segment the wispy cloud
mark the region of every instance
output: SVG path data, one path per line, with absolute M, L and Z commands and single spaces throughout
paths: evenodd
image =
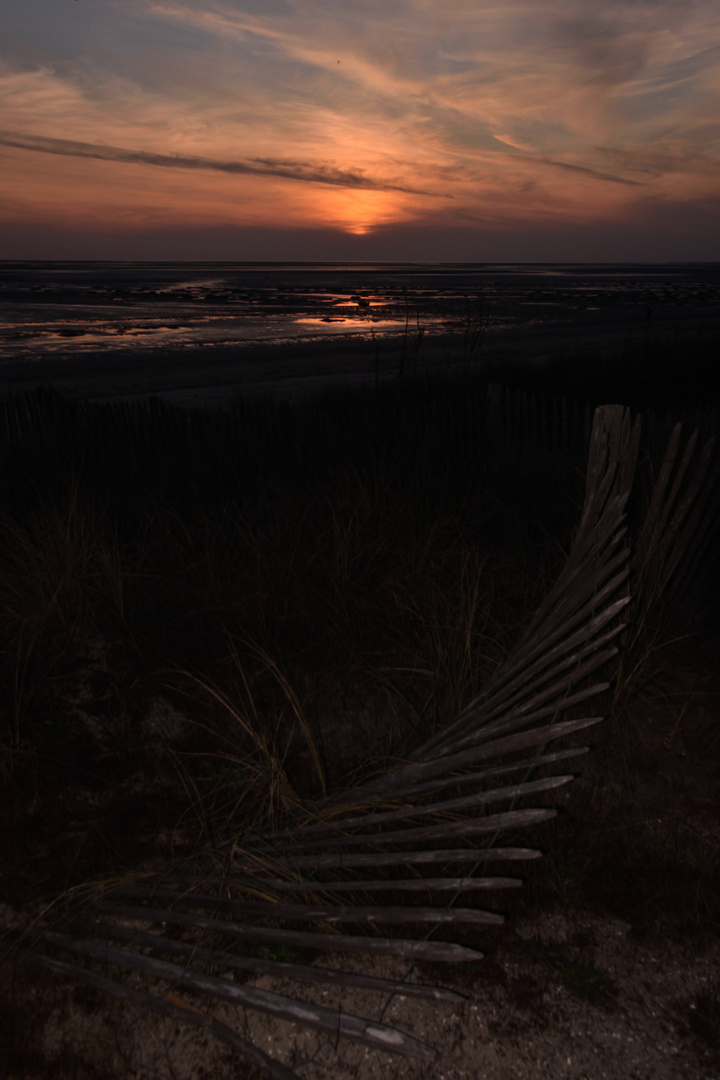
M 4 62 L 0 45 L 0 97 L 2 101 L 5 192 L 30 218 L 40 205 L 49 214 L 93 204 L 99 214 L 175 215 L 206 215 L 214 221 L 319 226 L 359 231 L 395 222 L 431 223 L 435 228 L 474 220 L 512 229 L 537 221 L 616 222 L 640 217 L 642 205 L 668 201 L 691 204 L 713 197 L 720 186 L 720 27 L 715 0 L 609 0 L 594 9 L 584 0 L 355 0 L 243 0 L 126 0 L 121 5 L 69 4 L 60 17 L 56 0 L 34 0 L 33 11 L 14 12 Z M 31 165 L 29 150 L 58 158 L 54 173 Z M 107 170 L 127 170 L 124 184 Z
M 353 188 L 383 191 L 395 191 L 413 194 L 431 194 L 410 188 L 379 181 L 359 173 L 354 173 L 323 165 L 256 158 L 245 161 L 220 161 L 197 156 L 175 154 L 171 155 L 56 138 L 29 135 L 0 130 L 0 145 L 49 154 L 131 164 L 139 164 L 178 169 L 208 170 L 234 175 L 270 176 L 305 182 Z
M 579 173 L 593 178 L 597 180 L 613 183 L 634 186 L 641 186 L 643 181 L 625 176 L 602 172 L 587 166 L 563 161 L 554 161 L 551 159 L 543 159 L 543 163 L 550 166 Z

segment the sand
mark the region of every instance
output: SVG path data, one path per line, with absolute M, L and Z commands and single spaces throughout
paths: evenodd
M 417 350 L 417 337 L 410 334 L 404 342 L 401 335 L 379 339 L 378 352 L 372 342 L 339 337 L 313 343 L 302 341 L 280 345 L 242 343 L 175 348 L 126 348 L 114 351 L 98 349 L 38 359 L 12 359 L 0 366 L 1 385 L 5 393 L 23 392 L 40 385 L 50 385 L 72 397 L 102 402 L 154 395 L 183 406 L 219 406 L 240 394 L 271 394 L 286 397 L 305 396 L 332 385 L 372 384 L 377 376 L 383 380 L 397 376 L 404 361 L 405 373 L 417 373 L 464 370 L 469 360 L 474 365 L 485 364 L 498 371 L 506 361 L 522 360 L 535 365 L 561 353 L 619 350 L 627 340 L 641 340 L 648 328 L 636 318 L 611 319 L 576 316 L 561 322 L 505 328 L 490 328 L 471 357 L 463 333 L 426 334 Z M 669 318 L 654 328 L 656 333 L 683 333 L 714 324 L 710 316 L 693 320 Z

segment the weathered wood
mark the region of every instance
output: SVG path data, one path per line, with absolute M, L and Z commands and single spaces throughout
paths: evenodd
M 554 818 L 558 812 L 553 809 L 529 809 L 520 811 L 514 811 L 428 826 L 401 830 L 374 835 L 360 836 L 351 835 L 342 837 L 342 848 L 354 847 L 361 845 L 371 845 L 381 850 L 387 844 L 393 844 L 413 842 L 431 842 L 439 839 L 456 838 L 521 828 Z M 289 853 L 296 851 L 321 850 L 329 846 L 338 845 L 336 838 L 329 840 L 300 840 L 296 843 L 280 845 L 277 850 Z
M 135 920 L 170 924 L 212 931 L 240 940 L 251 942 L 264 942 L 330 950 L 334 952 L 347 952 L 401 956 L 416 959 L 435 961 L 461 962 L 481 959 L 483 954 L 473 949 L 452 943 L 407 940 L 335 933 L 331 934 L 252 926 L 214 918 L 146 907 L 135 907 L 111 901 L 99 900 L 92 905 L 99 910 Z
M 408 801 L 443 790 L 448 787 L 463 787 L 470 784 L 477 785 L 484 780 L 530 770 L 536 770 L 544 765 L 557 763 L 587 754 L 589 746 L 572 748 L 551 753 L 537 754 L 533 757 L 470 773 L 452 773 L 439 779 L 416 784 L 410 783 L 401 789 L 391 789 L 387 794 L 385 802 L 377 805 L 391 805 L 400 798 Z M 300 821 L 292 828 L 254 834 L 261 841 L 270 837 L 277 839 L 294 836 L 301 827 L 304 831 L 307 825 L 322 824 L 318 820 L 324 811 L 320 810 Z M 339 818 L 340 814 L 349 812 L 353 808 L 346 806 L 337 807 L 333 806 L 331 811 L 330 823 L 339 821 L 347 825 L 347 819 Z M 218 878 L 217 883 L 225 879 Z M 168 880 L 166 873 L 163 879 Z
M 440 878 L 401 878 L 347 881 L 339 882 L 313 881 L 289 882 L 278 879 L 264 879 L 264 884 L 283 892 L 322 892 L 330 894 L 342 892 L 358 892 L 396 891 L 427 892 L 432 893 L 450 890 L 459 891 L 475 891 L 518 887 L 522 885 L 522 880 L 518 878 L 500 877 L 448 877 Z
M 22 958 L 33 965 L 42 967 L 81 983 L 89 985 L 111 997 L 127 1002 L 143 1012 L 159 1014 L 176 1021 L 206 1030 L 270 1076 L 272 1080 L 298 1080 L 296 1073 L 239 1036 L 228 1026 L 210 1016 L 206 1012 L 189 1005 L 175 1004 L 170 995 L 165 998 L 159 998 L 102 976 L 88 968 L 34 952 L 27 952 Z M 0 941 L 0 949 L 4 948 Z
M 425 851 L 410 851 L 359 853 L 350 853 L 339 851 L 325 854 L 319 853 L 311 856 L 295 855 L 288 859 L 289 866 L 297 868 L 326 869 L 355 869 L 367 867 L 392 866 L 415 866 L 437 863 L 449 865 L 453 863 L 458 864 L 475 863 L 483 861 L 521 861 L 539 859 L 542 853 L 534 849 L 514 847 L 507 848 L 494 847 L 475 849 L 471 848 L 437 849 Z
M 505 731 L 515 730 L 523 726 L 528 716 L 537 717 L 546 703 L 550 703 L 548 715 L 559 715 L 573 704 L 581 703 L 602 692 L 597 689 L 598 684 L 581 691 L 570 694 L 572 687 L 597 671 L 617 655 L 617 649 L 613 648 L 594 655 L 586 661 L 578 662 L 568 678 L 559 680 L 527 700 L 518 701 L 512 710 L 509 718 L 496 719 L 483 723 L 469 725 L 470 733 L 463 737 L 458 737 L 435 749 L 436 757 L 461 752 L 463 748 L 477 745 L 480 741 Z
M 529 658 L 525 671 L 526 681 L 517 693 L 517 679 L 505 681 L 504 685 L 493 690 L 492 699 L 484 699 L 481 707 L 472 704 L 462 711 L 461 717 L 480 715 L 487 721 L 501 708 L 511 709 L 517 701 L 532 694 L 533 689 L 585 656 L 589 652 L 597 651 L 607 645 L 626 628 L 626 623 L 621 623 L 600 634 L 601 630 L 623 610 L 628 600 L 624 599 L 611 605 L 595 618 L 556 645 L 548 645 L 547 651 L 538 650 L 538 659 Z
M 627 561 L 627 551 L 621 550 L 610 561 L 606 569 L 607 573 L 599 575 L 591 564 L 583 568 L 582 588 L 578 592 L 573 582 L 566 582 L 567 589 L 560 590 L 548 613 L 531 635 L 526 634 L 506 663 L 488 683 L 481 695 L 462 710 L 457 719 L 448 730 L 458 726 L 458 721 L 477 707 L 477 703 L 494 698 L 505 685 L 516 683 L 519 678 L 532 675 L 532 665 L 537 662 L 550 664 L 551 650 L 557 645 L 563 648 L 568 637 L 579 626 L 584 639 L 588 640 L 608 621 L 615 617 L 629 602 L 629 597 L 622 597 L 605 610 L 601 606 L 604 598 L 613 594 L 628 576 L 627 568 L 614 572 Z
M 659 595 L 665 594 L 679 564 L 691 543 L 695 546 L 698 540 L 699 527 L 715 483 L 717 470 L 710 476 L 710 469 L 716 439 L 710 438 L 703 447 L 682 497 L 680 495 L 698 439 L 698 431 L 693 432 L 687 444 L 681 462 L 677 461 L 682 425 L 677 423 L 672 435 L 631 564 L 642 580 L 641 601 L 646 607 Z M 666 489 L 672 478 L 672 485 L 669 495 Z M 702 488 L 703 498 L 699 497 Z
M 445 777 L 459 768 L 470 768 L 480 761 L 494 758 L 535 745 L 543 745 L 600 723 L 604 717 L 598 716 L 570 721 L 559 721 L 491 740 L 487 743 L 445 758 L 412 764 L 389 774 L 382 788 L 379 781 L 356 791 L 357 802 L 364 804 L 376 790 L 384 791 L 385 797 L 396 797 L 397 792 L 418 782 L 437 776 Z M 529 717 L 524 717 L 523 726 L 553 715 L 554 709 L 550 706 Z M 599 693 L 607 689 L 610 684 L 605 683 L 594 689 Z M 578 702 L 569 700 L 567 707 Z
M 332 835 L 326 839 L 329 844 L 342 840 L 350 829 L 359 840 L 359 830 L 366 827 L 376 828 L 381 825 L 413 819 L 418 817 L 458 811 L 509 799 L 513 799 L 554 789 L 565 785 L 573 779 L 572 774 L 500 787 L 476 792 L 471 795 L 443 801 L 404 807 L 400 809 L 366 814 L 347 818 L 336 818 L 329 822 L 324 821 L 293 830 L 285 830 L 274 836 L 278 839 L 284 838 L 301 839 L 330 831 Z M 376 835 L 372 835 L 373 841 L 381 838 Z
M 425 760 L 441 750 L 450 743 L 456 732 L 466 732 L 468 728 L 484 727 L 499 713 L 514 720 L 514 712 L 510 702 L 519 699 L 532 692 L 533 683 L 526 687 L 519 674 L 514 674 L 512 678 L 504 678 L 496 683 L 491 682 L 486 691 L 467 706 L 460 715 L 459 720 L 441 732 L 412 755 L 412 760 Z M 545 666 L 543 650 L 539 644 L 525 658 L 530 665 L 539 663 L 540 672 Z M 596 624 L 598 629 L 621 612 L 627 604 L 627 598 L 623 598 L 610 606 L 610 612 L 600 625 Z M 556 644 L 558 636 L 564 636 L 565 628 L 562 635 L 548 635 L 546 641 L 547 650 L 552 649 Z M 594 615 L 595 608 L 591 601 L 583 611 L 585 617 Z M 622 631 L 622 625 L 610 632 L 609 641 Z M 578 619 L 566 628 L 569 634 L 582 619 Z M 562 658 L 565 647 L 562 641 L 557 647 Z M 583 676 L 579 673 L 574 673 L 573 683 L 578 682 Z M 588 640 L 586 627 L 581 640 Z M 562 685 L 563 691 L 569 686 L 566 680 Z M 623 580 L 627 579 L 627 571 L 623 571 Z M 611 653 L 605 659 L 611 659 L 616 653 Z M 619 582 L 614 582 L 614 589 Z
M 425 1044 L 394 1028 L 322 1006 L 298 1001 L 279 994 L 236 982 L 231 982 L 198 970 L 98 943 L 81 940 L 49 930 L 42 936 L 48 944 L 104 962 L 154 977 L 171 983 L 174 992 L 187 990 L 208 995 L 268 1014 L 275 1018 L 301 1024 L 305 1026 L 343 1036 L 370 1046 L 421 1060 L 434 1060 L 435 1052 Z
M 386 906 L 335 906 L 253 901 L 189 892 L 181 893 L 137 887 L 120 890 L 119 895 L 134 899 L 156 900 L 217 911 L 226 911 L 245 916 L 255 916 L 267 919 L 287 921 L 306 921 L 331 924 L 338 923 L 381 923 L 392 924 L 425 923 L 503 924 L 504 917 L 479 909 L 443 908 L 398 905 Z
M 107 922 L 97 922 L 77 917 L 67 921 L 67 929 L 105 940 L 114 940 L 183 957 L 190 961 L 205 961 L 211 966 L 269 975 L 301 982 L 312 982 L 373 991 L 385 995 L 398 990 L 409 997 L 455 1003 L 465 1001 L 465 996 L 455 991 L 436 986 L 405 982 L 313 965 L 269 959 L 209 949 L 199 945 L 176 940 L 162 935 Z
M 451 774 L 440 779 L 416 784 L 411 784 L 404 788 L 401 797 L 391 793 L 391 797 L 416 798 L 440 791 L 448 787 L 464 787 L 470 784 L 478 784 L 485 780 L 518 772 L 534 771 L 547 764 L 554 764 L 588 754 L 590 747 L 583 746 L 550 753 L 538 754 L 532 757 L 483 770 L 479 772 Z

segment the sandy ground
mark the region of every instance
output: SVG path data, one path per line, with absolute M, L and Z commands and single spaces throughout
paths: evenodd
M 178 349 L 129 349 L 113 354 L 99 350 L 41 360 L 11 360 L 0 366 L 0 386 L 5 393 L 15 393 L 48 384 L 73 397 L 95 400 L 118 400 L 151 394 L 184 406 L 218 406 L 240 393 L 272 393 L 287 397 L 301 396 L 332 385 L 374 382 L 377 352 L 371 342 L 343 339 L 287 345 L 282 348 L 260 345 L 215 345 Z M 590 346 L 606 349 L 617 348 L 630 338 L 641 338 L 647 328 L 637 319 L 594 319 L 583 313 L 568 321 L 488 331 L 480 351 L 472 357 L 494 365 L 520 358 L 536 363 L 552 355 Z M 405 343 L 406 371 L 456 370 L 468 360 L 463 334 L 427 334 L 415 357 L 413 337 Z M 381 379 L 398 374 L 403 348 L 401 337 L 380 339 L 378 370 Z M 669 320 L 657 327 L 658 332 L 675 332 L 689 326 L 686 321 Z
M 701 891 L 714 888 L 720 849 L 720 805 L 717 801 L 717 765 L 720 748 L 718 676 L 694 677 L 666 662 L 662 681 L 637 718 L 639 739 L 631 772 L 634 803 L 627 804 L 627 786 L 617 774 L 619 728 L 606 721 L 594 752 L 583 759 L 582 775 L 553 800 L 565 805 L 563 832 L 546 858 L 533 864 L 551 885 L 519 890 L 508 901 L 508 922 L 465 941 L 486 953 L 482 961 L 471 964 L 417 964 L 408 981 L 448 987 L 465 996 L 461 1004 L 427 1002 L 399 994 L 389 1002 L 378 993 L 254 976 L 249 984 L 376 1021 L 382 1019 L 436 1049 L 431 1064 L 394 1056 L 238 1008 L 183 994 L 183 1000 L 212 1014 L 309 1080 L 720 1080 L 720 934 L 714 915 L 697 918 L 700 907 L 716 913 L 717 903 Z M 261 1075 L 203 1032 L 117 1004 L 95 991 L 41 970 L 0 960 L 0 1056 L 7 1055 L 3 1080 L 204 1080 L 257 1079 Z M 400 980 L 407 972 L 406 961 L 323 954 L 315 963 Z M 695 686 L 679 707 L 669 697 L 668 686 Z M 591 848 L 589 879 L 578 863 L 578 853 Z M 158 989 L 131 975 L 128 983 L 158 993 Z
M 225 1006 L 210 1011 L 273 1056 L 294 1067 L 304 1080 L 550 1080 L 716 1080 L 720 1075 L 717 998 L 720 942 L 680 946 L 662 939 L 637 940 L 626 922 L 574 911 L 567 914 L 557 911 L 521 921 L 502 933 L 490 956 L 471 970 L 420 971 L 421 982 L 441 982 L 467 995 L 461 1006 L 421 1002 L 398 995 L 388 1007 L 385 1020 L 435 1048 L 438 1057 L 429 1065 L 390 1055 Z M 22 973 L 13 980 L 12 1014 L 34 1019 L 36 1062 L 26 1056 L 20 1069 L 2 1073 L 10 1080 L 34 1080 L 44 1076 L 149 1080 L 202 1080 L 206 1078 L 255 1077 L 256 1073 L 204 1034 L 106 1001 L 89 988 L 71 987 L 55 977 Z M 371 992 L 328 990 L 317 1002 L 376 1019 L 383 1003 Z M 262 977 L 252 984 L 302 997 L 302 986 Z M 595 990 L 571 976 L 582 972 L 581 961 L 604 974 Z M 399 974 L 387 961 L 375 964 L 357 961 L 356 970 L 386 976 Z M 347 958 L 328 957 L 328 964 L 347 967 Z

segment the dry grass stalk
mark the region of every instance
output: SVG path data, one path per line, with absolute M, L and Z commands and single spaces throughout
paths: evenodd
M 616 641 L 627 624 L 619 620 L 628 602 L 629 553 L 624 511 L 633 485 L 640 430 L 623 407 L 609 405 L 596 411 L 590 444 L 585 500 L 575 540 L 564 569 L 505 664 L 455 720 L 384 774 L 314 806 L 286 805 L 291 822 L 274 831 L 248 833 L 217 849 L 209 860 L 172 868 L 158 877 L 104 888 L 54 926 L 40 925 L 14 932 L 18 950 L 33 961 L 146 1008 L 201 1024 L 271 1076 L 287 1078 L 294 1074 L 174 995 L 176 989 L 218 997 L 289 1020 L 421 1060 L 432 1060 L 432 1049 L 388 1026 L 250 987 L 207 973 L 205 966 L 260 971 L 336 985 L 370 986 L 389 995 L 399 990 L 442 1000 L 451 992 L 407 982 L 410 967 L 397 983 L 276 959 L 262 960 L 206 948 L 200 941 L 207 933 L 238 945 L 259 944 L 277 949 L 316 948 L 399 957 L 412 965 L 418 959 L 474 961 L 482 954 L 456 942 L 430 940 L 441 927 L 503 922 L 497 912 L 455 906 L 462 894 L 517 887 L 519 879 L 476 874 L 486 864 L 535 859 L 539 852 L 511 844 L 518 832 L 553 817 L 554 809 L 526 803 L 569 782 L 571 775 L 531 777 L 538 771 L 586 752 L 586 746 L 547 751 L 548 745 L 595 725 L 602 717 L 577 716 L 575 710 L 608 689 L 608 679 L 591 680 L 618 655 Z M 638 548 L 650 595 L 668 581 L 691 542 L 706 487 L 711 450 L 704 451 L 693 473 L 694 439 L 672 477 L 680 435 L 675 432 L 656 486 Z M 172 988 L 165 996 L 141 993 L 98 975 L 93 968 L 56 959 L 55 951 L 110 964 Z M 267 653 L 258 653 L 279 681 L 303 729 L 321 779 L 320 757 L 296 696 Z M 236 720 L 266 758 L 273 758 L 255 717 L 238 712 Z M 374 925 L 417 926 L 417 935 L 401 938 L 377 936 Z M 147 925 L 181 929 L 188 939 L 180 941 L 146 930 Z M 367 905 L 367 893 L 389 892 L 387 904 Z M 148 956 L 146 949 L 177 956 L 178 964 Z M 485 846 L 461 846 L 466 839 L 485 836 Z M 313 924 L 311 931 L 292 928 L 299 921 Z M 430 904 L 412 903 L 419 891 Z M 119 922 L 97 921 L 98 912 Z M 510 845 L 496 846 L 507 833 Z

